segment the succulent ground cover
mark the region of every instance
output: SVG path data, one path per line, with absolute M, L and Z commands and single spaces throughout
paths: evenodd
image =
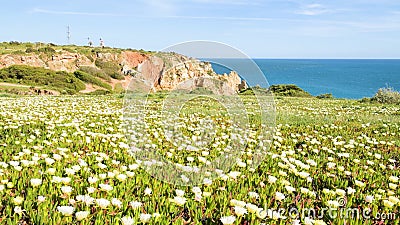
M 158 180 L 145 171 L 144 161 L 135 158 L 131 148 L 132 134 L 126 127 L 123 99 L 116 96 L 41 96 L 39 97 L 1 98 L 0 105 L 0 224 L 185 224 L 219 224 L 399 224 L 399 194 L 400 106 L 371 103 L 362 103 L 352 100 L 280 97 L 276 99 L 276 125 L 271 139 L 260 138 L 255 128 L 252 132 L 240 132 L 241 138 L 253 143 L 266 140 L 265 145 L 269 147 L 260 165 L 253 167 L 256 144 L 238 150 L 230 170 L 217 172 L 215 179 L 202 178 L 202 183 L 195 186 L 182 186 Z M 219 129 L 214 130 L 218 138 L 214 138 L 209 150 L 186 144 L 180 149 L 165 145 L 165 140 L 156 132 L 166 117 L 146 117 L 147 129 L 151 135 L 143 139 L 136 131 L 138 143 L 148 147 L 154 146 L 166 160 L 189 167 L 205 165 L 230 151 L 228 144 L 236 128 L 224 109 L 211 102 L 208 108 L 197 102 L 202 109 L 193 111 L 193 106 L 182 107 L 182 120 L 177 128 L 180 132 L 193 136 L 193 141 L 202 131 L 195 127 L 206 127 L 212 123 L 218 124 Z M 358 209 L 359 215 L 351 218 L 346 218 L 345 214 L 348 209 Z M 155 105 L 148 105 L 158 111 L 157 102 L 162 102 L 162 96 L 153 96 Z M 249 116 L 253 124 L 258 124 L 258 116 Z

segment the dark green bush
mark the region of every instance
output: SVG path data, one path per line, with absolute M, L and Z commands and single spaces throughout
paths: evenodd
M 20 45 L 23 43 L 16 41 L 10 41 L 9 44 L 12 45 Z
M 123 80 L 124 79 L 124 75 L 118 73 L 114 73 L 110 75 L 113 79 Z
M 359 102 L 362 103 L 370 103 L 371 102 L 371 98 L 363 97 L 365 98 L 360 99 Z
M 0 81 L 30 85 L 35 86 L 47 86 L 54 89 L 59 90 L 65 90 L 66 93 L 72 94 L 85 89 L 85 84 L 73 75 L 64 71 L 54 71 L 47 69 L 39 67 L 34 67 L 23 65 L 14 65 L 9 67 L 1 69 L 0 72 Z
M 323 99 L 333 99 L 333 95 L 330 93 L 324 93 L 326 94 L 321 94 L 317 96 L 316 97 L 316 98 Z
M 111 91 L 109 90 L 95 90 L 95 91 L 87 93 L 85 94 L 90 95 L 104 95 L 111 94 Z
M 37 52 L 37 50 L 31 47 L 29 47 L 24 51 L 27 53 Z
M 269 89 L 271 91 L 275 94 L 273 95 L 281 96 L 300 97 L 311 97 L 311 94 L 310 94 L 299 87 L 293 84 L 283 84 L 281 85 L 271 85 Z
M 253 86 L 255 87 L 250 87 L 244 90 L 240 91 L 239 95 L 254 95 L 254 90 L 257 94 L 258 95 L 270 95 L 270 93 L 268 89 L 260 87 L 261 86 Z
M 55 53 L 56 51 L 54 48 L 50 47 L 42 47 L 44 48 L 39 48 L 38 51 L 44 53 Z
M 90 83 L 96 85 L 100 87 L 102 87 L 108 90 L 110 90 L 112 89 L 111 85 L 108 84 L 103 82 L 94 76 L 85 72 L 79 70 L 74 72 L 75 77 L 85 82 Z

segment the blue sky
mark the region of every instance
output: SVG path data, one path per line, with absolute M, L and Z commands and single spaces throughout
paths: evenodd
M 107 46 L 154 50 L 161 50 L 166 47 L 183 41 L 200 40 L 209 40 L 221 42 L 234 46 L 252 57 L 265 58 L 400 58 L 400 1 L 396 0 L 263 0 L 246 1 L 242 0 L 142 0 L 138 1 L 124 0 L 111 1 L 97 0 L 16 0 L 3 2 L 0 11 L 1 26 L 0 41 L 38 41 L 67 44 L 66 28 L 69 24 L 71 31 L 71 43 L 85 45 L 89 36 L 98 45 L 100 36 Z

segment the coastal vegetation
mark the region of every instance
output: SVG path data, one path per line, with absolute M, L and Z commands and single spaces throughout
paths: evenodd
M 58 45 L 50 43 L 46 43 L 38 42 L 33 43 L 25 42 L 12 41 L 8 42 L 0 42 L 0 54 L 12 54 L 10 53 L 19 54 L 29 53 L 46 52 L 54 52 L 64 50 L 73 53 L 79 53 L 87 55 L 92 55 L 98 53 L 120 53 L 124 50 L 120 48 L 116 48 L 106 47 L 102 48 L 98 46 L 91 47 L 89 46 L 65 45 Z M 145 54 L 151 54 L 154 53 L 150 51 L 146 51 L 142 49 L 138 50 L 132 49 L 127 49 L 127 50 L 139 52 Z
M 118 96 L 78 96 L 1 98 L 0 106 L 0 224 L 183 224 L 189 220 L 195 224 L 316 224 L 366 224 L 399 224 L 398 216 L 400 207 L 399 192 L 400 105 L 389 104 L 383 105 L 377 102 L 361 103 L 355 100 L 288 97 L 276 97 L 276 127 L 268 149 L 262 162 L 258 167 L 253 167 L 255 145 L 251 144 L 236 155 L 234 166 L 216 178 L 193 187 L 177 186 L 155 179 L 144 170 L 145 162 L 136 159 L 131 155 L 123 118 L 123 99 Z M 203 165 L 223 152 L 228 155 L 229 138 L 218 138 L 218 144 L 206 151 L 193 151 L 171 148 L 160 148 L 160 153 L 172 161 L 188 166 Z M 190 120 L 183 120 L 183 131 L 191 133 L 196 121 L 202 118 L 202 112 L 190 107 Z M 335 213 L 345 209 L 370 210 L 369 218 L 340 216 Z M 162 122 L 156 116 L 147 121 L 150 134 L 159 132 L 157 128 Z M 140 138 L 156 146 L 160 145 L 159 137 L 151 135 Z M 162 104 L 163 96 L 155 94 L 152 99 Z M 207 110 L 215 109 L 217 114 L 223 112 L 213 103 Z M 228 118 L 223 117 L 217 122 L 229 124 Z M 256 136 L 249 136 L 244 139 L 252 143 Z M 323 213 L 322 209 L 332 209 L 333 213 Z M 247 102 L 251 96 L 243 95 Z M 315 209 L 316 214 L 307 214 Z M 203 104 L 192 104 L 203 108 Z
M 201 141 L 202 130 L 213 124 L 218 125 L 211 143 L 203 149 L 190 145 L 173 145 L 179 138 L 168 139 L 163 126 L 171 126 L 167 112 L 162 112 L 164 100 L 183 101 L 184 92 L 176 92 L 171 98 L 166 90 L 149 94 L 147 107 L 141 107 L 142 99 L 127 96 L 121 83 L 111 86 L 110 82 L 119 79 L 121 67 L 118 63 L 92 58 L 91 62 L 97 67 L 82 66 L 74 72 L 57 71 L 25 65 L 13 65 L 0 70 L 0 97 L 0 224 L 172 224 L 221 224 L 225 225 L 260 224 L 347 224 L 352 225 L 399 224 L 400 192 L 399 152 L 400 148 L 400 93 L 388 87 L 379 89 L 373 97 L 361 101 L 335 98 L 330 94 L 322 94 L 315 97 L 293 84 L 273 85 L 267 89 L 258 86 L 241 91 L 238 96 L 245 104 L 245 108 L 231 108 L 229 112 L 247 111 L 248 132 L 241 133 L 229 117 L 228 112 L 218 101 L 204 97 L 192 99 L 180 109 L 179 129 L 187 139 Z M 168 161 L 191 170 L 207 165 L 220 156 L 232 157 L 233 165 L 225 171 L 217 170 L 218 176 L 211 180 L 205 172 L 197 186 L 181 186 L 156 179 L 148 173 L 147 166 L 155 162 L 141 160 L 134 152 L 140 146 L 146 149 L 153 148 Z M 269 112 L 275 126 L 269 139 L 261 136 L 260 122 L 263 118 L 253 94 L 256 90 L 260 99 L 269 99 L 266 95 L 273 93 L 276 112 Z M 0 44 L 1 51 L 10 51 L 16 54 L 42 54 L 47 57 L 62 48 L 51 44 L 42 45 L 10 42 Z M 134 122 L 128 128 L 125 109 L 130 107 L 136 109 L 148 109 L 145 120 L 140 120 L 140 114 L 130 118 Z M 36 91 L 40 89 L 59 91 L 62 96 L 20 96 L 21 92 Z M 63 46 L 62 50 L 70 52 L 79 51 L 88 56 L 95 54 L 90 47 Z M 188 94 L 205 95 L 212 94 L 207 89 L 197 88 Z M 235 140 L 247 144 L 242 148 L 230 147 Z M 91 92 L 81 93 L 89 85 L 101 87 Z M 119 51 L 105 48 L 101 51 Z
M 6 68 L 0 69 L 0 82 L 4 82 L 11 83 L 21 84 L 33 86 L 44 86 L 48 88 L 60 91 L 66 94 L 75 94 L 81 90 L 85 89 L 85 85 L 80 79 L 76 78 L 73 74 L 62 71 L 54 71 L 38 67 L 34 67 L 22 65 L 14 65 Z
M 377 92 L 371 99 L 371 101 L 382 103 L 396 104 L 400 104 L 400 92 L 393 89 L 394 88 L 388 87 L 384 87 L 386 88 L 380 88 Z
M 275 96 L 281 96 L 300 97 L 312 97 L 312 95 L 299 87 L 293 84 L 282 84 L 278 85 L 271 85 L 269 88 L 269 90 L 273 92 Z

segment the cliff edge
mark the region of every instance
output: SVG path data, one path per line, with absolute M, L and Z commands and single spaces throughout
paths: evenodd
M 111 86 L 110 90 L 120 92 L 128 87 L 131 79 L 138 78 L 145 80 L 150 84 L 155 91 L 164 90 L 173 90 L 177 88 L 183 88 L 192 89 L 198 87 L 208 87 L 204 82 L 204 78 L 208 78 L 208 80 L 215 80 L 218 86 L 215 91 L 219 94 L 232 94 L 248 87 L 246 82 L 240 78 L 236 72 L 222 75 L 216 74 L 210 63 L 200 61 L 175 53 L 153 52 L 147 52 L 142 50 L 138 50 L 106 48 L 95 48 L 80 46 L 58 46 L 51 44 L 35 43 L 37 44 L 25 43 L 0 43 L 0 71 L 15 65 L 24 65 L 34 67 L 38 67 L 54 71 L 63 71 L 76 75 L 79 70 L 78 76 L 85 84 L 85 89 L 79 92 L 87 93 L 101 89 L 109 89 L 107 85 Z M 14 82 L 11 79 L 5 80 L 0 78 L 0 82 Z M 27 84 L 23 79 L 13 83 Z M 86 79 L 82 79 L 82 73 L 87 73 Z M 188 80 L 193 80 L 184 85 L 178 86 Z M 95 78 L 87 78 L 90 75 Z M 93 79 L 99 79 L 95 83 Z M 103 86 L 100 82 L 106 83 Z

